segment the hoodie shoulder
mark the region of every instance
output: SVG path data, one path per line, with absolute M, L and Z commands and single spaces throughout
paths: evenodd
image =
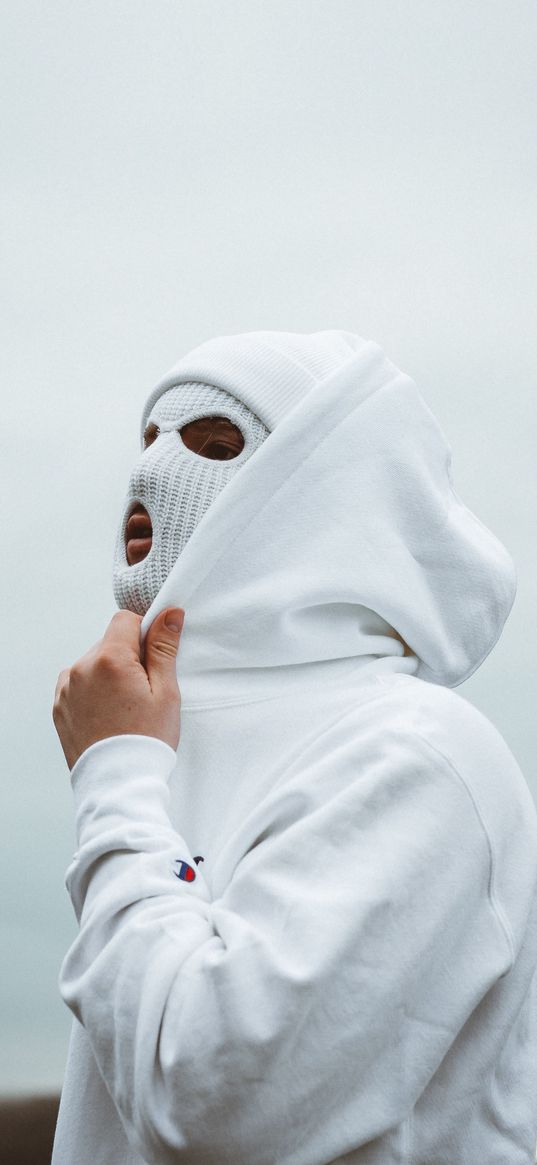
M 537 809 L 523 773 L 502 735 L 484 713 L 463 696 L 446 687 L 430 683 L 413 676 L 398 675 L 391 677 L 378 677 L 385 690 L 384 715 L 379 719 L 390 735 L 394 732 L 407 740 L 419 738 L 428 746 L 433 764 L 435 755 L 448 762 L 454 779 L 464 783 L 487 836 L 491 857 L 491 886 L 509 920 L 515 939 L 521 941 L 532 902 L 537 890 Z
M 445 686 L 432 683 L 411 675 L 397 674 L 392 676 L 376 676 L 386 693 L 385 710 L 391 724 L 402 731 L 407 730 L 424 738 L 431 747 L 439 751 L 463 777 L 471 781 L 477 797 L 481 791 L 490 797 L 496 789 L 501 799 L 507 795 L 520 795 L 525 802 L 532 805 L 537 819 L 537 813 L 525 778 L 514 756 L 502 735 L 486 715 L 462 695 Z

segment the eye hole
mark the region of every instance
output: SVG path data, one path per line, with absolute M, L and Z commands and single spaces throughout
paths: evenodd
M 240 429 L 226 417 L 220 416 L 201 417 L 180 429 L 181 436 L 184 443 L 191 451 L 213 460 L 229 460 L 238 456 L 244 447 L 244 438 Z
M 144 432 L 144 449 L 148 448 L 148 446 L 154 442 L 160 431 L 158 427 L 153 423 L 149 423 L 146 428 Z
M 210 416 L 197 419 L 188 423 L 179 430 L 184 444 L 192 451 L 209 459 L 218 460 L 229 460 L 238 456 L 244 447 L 244 438 L 240 429 L 226 417 L 220 416 Z M 148 448 L 156 439 L 160 432 L 159 426 L 152 422 L 147 425 L 144 434 L 144 449 Z

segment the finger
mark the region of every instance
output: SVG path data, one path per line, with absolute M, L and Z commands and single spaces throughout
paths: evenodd
M 60 673 L 57 680 L 51 712 L 54 723 L 57 727 L 58 719 L 61 713 L 62 703 L 62 698 L 64 691 L 68 684 L 69 680 L 69 669 L 63 669 Z
M 144 646 L 144 664 L 152 689 L 154 682 L 168 684 L 175 688 L 177 684 L 176 659 L 182 628 L 184 609 L 167 608 L 156 616 L 147 633 Z
M 133 654 L 138 661 L 140 660 L 140 628 L 142 616 L 127 610 L 119 610 L 114 615 L 104 633 L 102 640 L 102 645 Z
M 69 673 L 69 669 L 67 668 L 62 670 L 59 674 L 56 684 L 54 696 L 54 703 L 57 703 L 62 689 L 68 681 Z

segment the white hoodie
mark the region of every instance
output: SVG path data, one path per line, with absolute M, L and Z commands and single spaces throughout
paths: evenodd
M 349 353 L 335 373 L 321 373 L 204 515 L 142 624 L 143 633 L 159 610 L 174 604 L 187 611 L 176 665 L 181 696 L 181 736 L 177 754 L 164 742 L 142 735 L 114 736 L 88 747 L 72 770 L 77 848 L 65 877 L 80 929 L 61 966 L 59 988 L 74 1017 L 52 1162 L 56 1165 L 515 1165 L 532 1165 L 537 1133 L 537 814 L 523 775 L 501 735 L 485 716 L 453 689 L 476 670 L 496 644 L 514 600 L 517 576 L 507 551 L 462 502 L 452 486 L 450 447 L 416 386 L 387 360 L 379 347 L 338 332 Z M 248 333 L 258 346 L 258 368 L 269 333 Z

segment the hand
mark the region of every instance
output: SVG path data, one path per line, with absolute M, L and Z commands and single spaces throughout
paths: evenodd
M 184 610 L 167 609 L 159 614 L 150 626 L 145 640 L 143 661 L 140 646 L 141 616 L 126 610 L 115 612 L 102 639 L 71 667 L 60 672 L 56 686 L 53 710 L 53 719 L 70 770 L 84 750 L 98 740 L 118 734 L 142 734 L 159 738 L 177 750 L 180 734 L 180 695 L 176 672 L 176 660 Z M 166 625 L 166 616 L 174 614 L 179 628 L 174 630 Z

